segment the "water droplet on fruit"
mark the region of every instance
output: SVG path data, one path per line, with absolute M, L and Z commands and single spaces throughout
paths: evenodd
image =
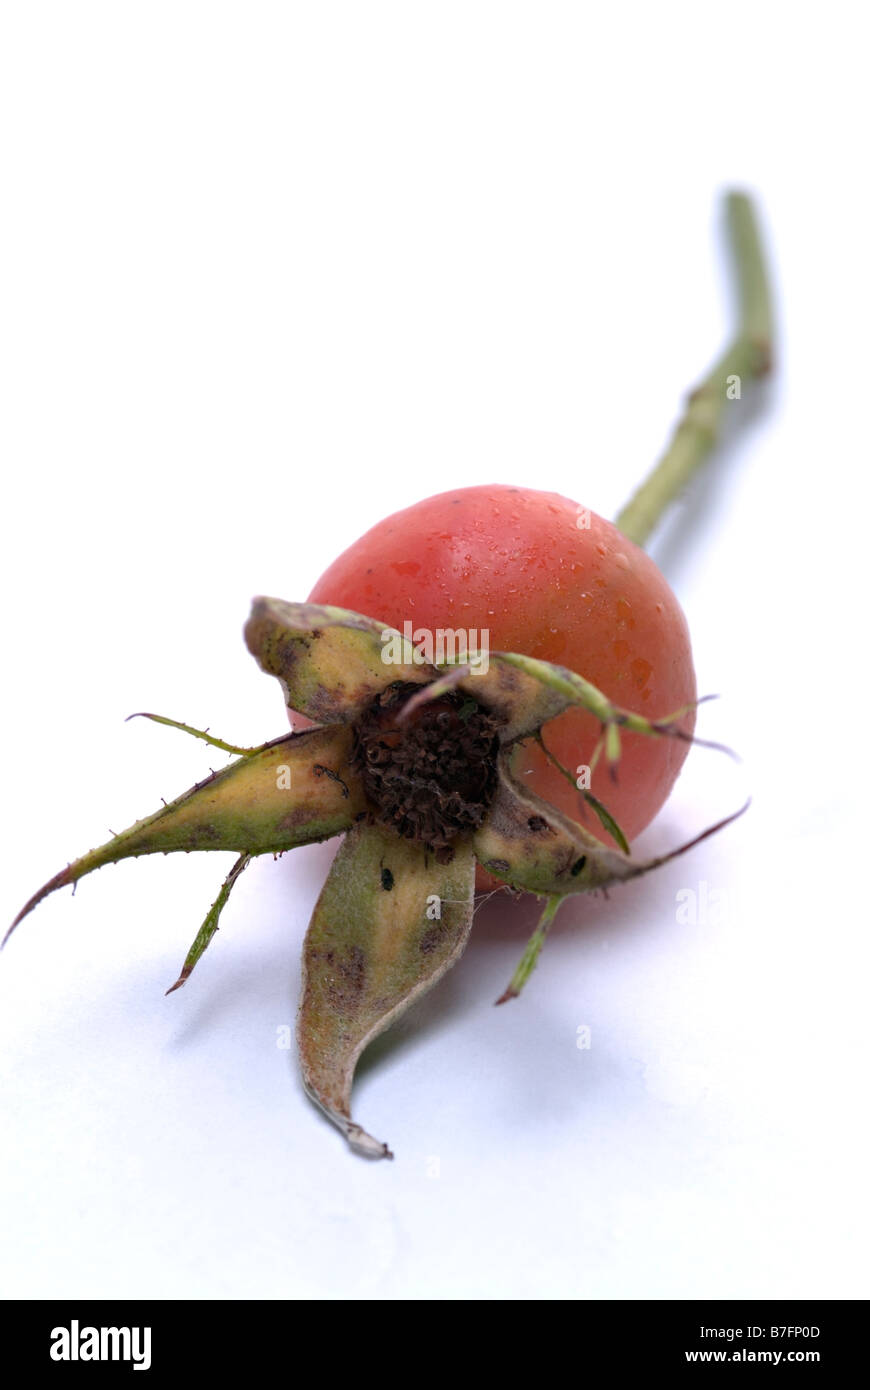
M 616 606 L 619 624 L 621 626 L 628 626 L 631 630 L 636 626 L 635 621 L 631 614 L 631 606 L 627 600 L 623 598 L 618 598 Z

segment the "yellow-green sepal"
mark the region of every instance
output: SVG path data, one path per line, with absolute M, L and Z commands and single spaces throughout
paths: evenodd
M 300 1062 L 306 1091 L 339 1128 L 355 1151 L 367 1157 L 392 1157 L 387 1145 L 373 1138 L 352 1118 L 350 1100 L 355 1066 L 364 1049 L 453 965 L 465 946 L 472 922 L 474 870 L 470 845 L 458 844 L 449 863 L 441 863 L 419 842 L 401 839 L 388 829 L 360 822 L 347 835 L 334 861 L 312 917 L 304 945 L 302 994 L 297 1029 Z
M 263 671 L 279 679 L 288 707 L 321 724 L 352 723 L 379 693 L 395 682 L 421 683 L 434 679 L 437 673 L 430 665 L 414 660 L 413 649 L 389 626 L 348 610 L 320 605 L 295 604 L 264 596 L 254 600 L 244 634 L 247 645 Z
M 281 851 L 334 836 L 346 830 L 366 806 L 358 779 L 349 767 L 352 733 L 341 725 L 287 735 L 238 760 L 199 783 L 154 813 L 67 866 L 28 900 L 9 932 L 48 894 L 108 864 L 130 857 L 160 852 L 229 850 L 250 855 Z

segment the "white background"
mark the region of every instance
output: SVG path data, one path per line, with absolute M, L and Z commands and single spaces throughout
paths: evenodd
M 294 1019 L 302 935 L 334 845 L 256 863 L 239 883 L 215 941 L 186 990 L 164 997 L 231 857 L 156 857 L 108 869 L 44 903 L 0 957 L 2 1283 L 5 1296 L 424 1297 L 866 1297 L 867 914 L 865 881 L 867 343 L 866 56 L 857 6 L 497 3 L 3 4 L 0 40 L 0 379 L 4 481 L 4 918 L 61 865 L 194 782 L 222 754 L 126 714 L 153 708 L 248 744 L 283 732 L 281 694 L 246 654 L 239 633 L 253 593 L 302 599 L 331 558 L 382 515 L 449 486 L 496 481 L 555 489 L 611 517 L 665 442 L 683 393 L 723 344 L 730 321 L 717 200 L 732 182 L 756 191 L 775 262 L 781 336 L 777 375 L 765 409 L 692 491 L 651 547 L 689 615 L 700 688 L 722 694 L 700 727 L 741 750 L 742 768 L 699 749 L 641 849 L 664 849 L 754 795 L 741 823 L 651 878 L 565 910 L 522 1000 L 494 1010 L 532 922 L 529 903 L 490 902 L 459 967 L 373 1054 L 354 1096 L 360 1120 L 396 1150 L 394 1164 L 359 1161 L 307 1101 L 277 1030 Z M 706 884 L 725 906 L 690 925 L 676 921 L 676 893 Z

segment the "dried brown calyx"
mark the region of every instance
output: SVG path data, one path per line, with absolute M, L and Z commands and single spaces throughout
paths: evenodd
M 417 840 L 433 850 L 441 863 L 450 862 L 456 836 L 479 828 L 493 799 L 497 783 L 498 730 L 502 722 L 466 694 L 450 691 L 414 710 L 400 722 L 398 716 L 420 688 L 417 683 L 395 682 L 377 695 L 355 726 L 352 765 L 359 775 L 374 818 L 404 838 Z

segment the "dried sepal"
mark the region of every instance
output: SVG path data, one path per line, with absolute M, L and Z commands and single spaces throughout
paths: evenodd
M 506 751 L 499 757 L 499 780 L 486 822 L 472 837 L 475 855 L 485 871 L 515 888 L 541 895 L 561 896 L 600 889 L 636 878 L 670 861 L 740 816 L 750 803 L 671 852 L 643 862 L 601 843 L 595 836 L 520 784 L 512 774 Z
M 473 910 L 473 858 L 468 843 L 457 843 L 450 863 L 441 863 L 418 842 L 403 840 L 382 828 L 361 821 L 350 831 L 339 850 L 314 911 L 304 945 L 302 997 L 296 1030 L 305 1089 L 343 1133 L 354 1150 L 367 1157 L 391 1157 L 388 1147 L 365 1132 L 351 1116 L 350 1099 L 355 1066 L 365 1047 L 426 991 L 430 989 L 462 953 L 470 930 Z
M 67 866 L 29 900 L 9 929 L 9 933 L 48 893 L 77 881 L 102 866 L 146 853 L 224 849 L 252 855 L 286 850 L 296 846 L 327 839 L 346 830 L 364 807 L 359 781 L 348 772 L 352 733 L 345 727 L 337 726 L 288 735 L 214 773 L 156 812 Z
M 698 705 L 714 697 L 706 696 L 667 715 L 651 719 L 615 704 L 601 691 L 584 678 L 566 668 L 516 653 L 498 653 L 500 661 L 521 672 L 550 692 L 553 697 L 563 701 L 561 708 L 554 709 L 554 714 L 573 706 L 584 709 L 601 722 L 605 756 L 613 776 L 621 755 L 621 730 L 651 737 L 668 737 L 724 752 L 735 759 L 734 751 L 722 744 L 696 738 L 691 731 L 691 717 Z
M 166 992 L 167 996 L 184 985 L 201 957 L 209 945 L 219 926 L 219 920 L 235 883 L 250 862 L 251 856 L 243 853 L 236 861 L 223 883 L 217 898 L 211 907 L 188 952 L 179 975 L 174 984 Z
M 554 918 L 564 898 L 559 896 L 553 896 L 548 898 L 538 923 L 527 944 L 522 956 L 506 989 L 495 1002 L 500 1005 L 518 996 L 535 967 Z
M 612 883 L 628 858 L 619 851 L 609 849 L 585 828 L 529 790 L 515 778 L 510 768 L 509 751 L 503 751 L 499 758 L 499 780 L 486 822 L 475 834 L 473 842 L 476 858 L 487 872 L 518 889 L 542 895 L 576 893 L 600 885 L 601 880 Z
M 321 724 L 352 723 L 381 691 L 397 681 L 421 683 L 434 679 L 437 674 L 432 666 L 394 657 L 411 656 L 400 644 L 398 654 L 394 649 L 397 636 L 387 625 L 347 610 L 319 605 L 294 604 L 263 596 L 255 600 L 244 632 L 246 644 L 263 671 L 279 678 L 288 707 Z

